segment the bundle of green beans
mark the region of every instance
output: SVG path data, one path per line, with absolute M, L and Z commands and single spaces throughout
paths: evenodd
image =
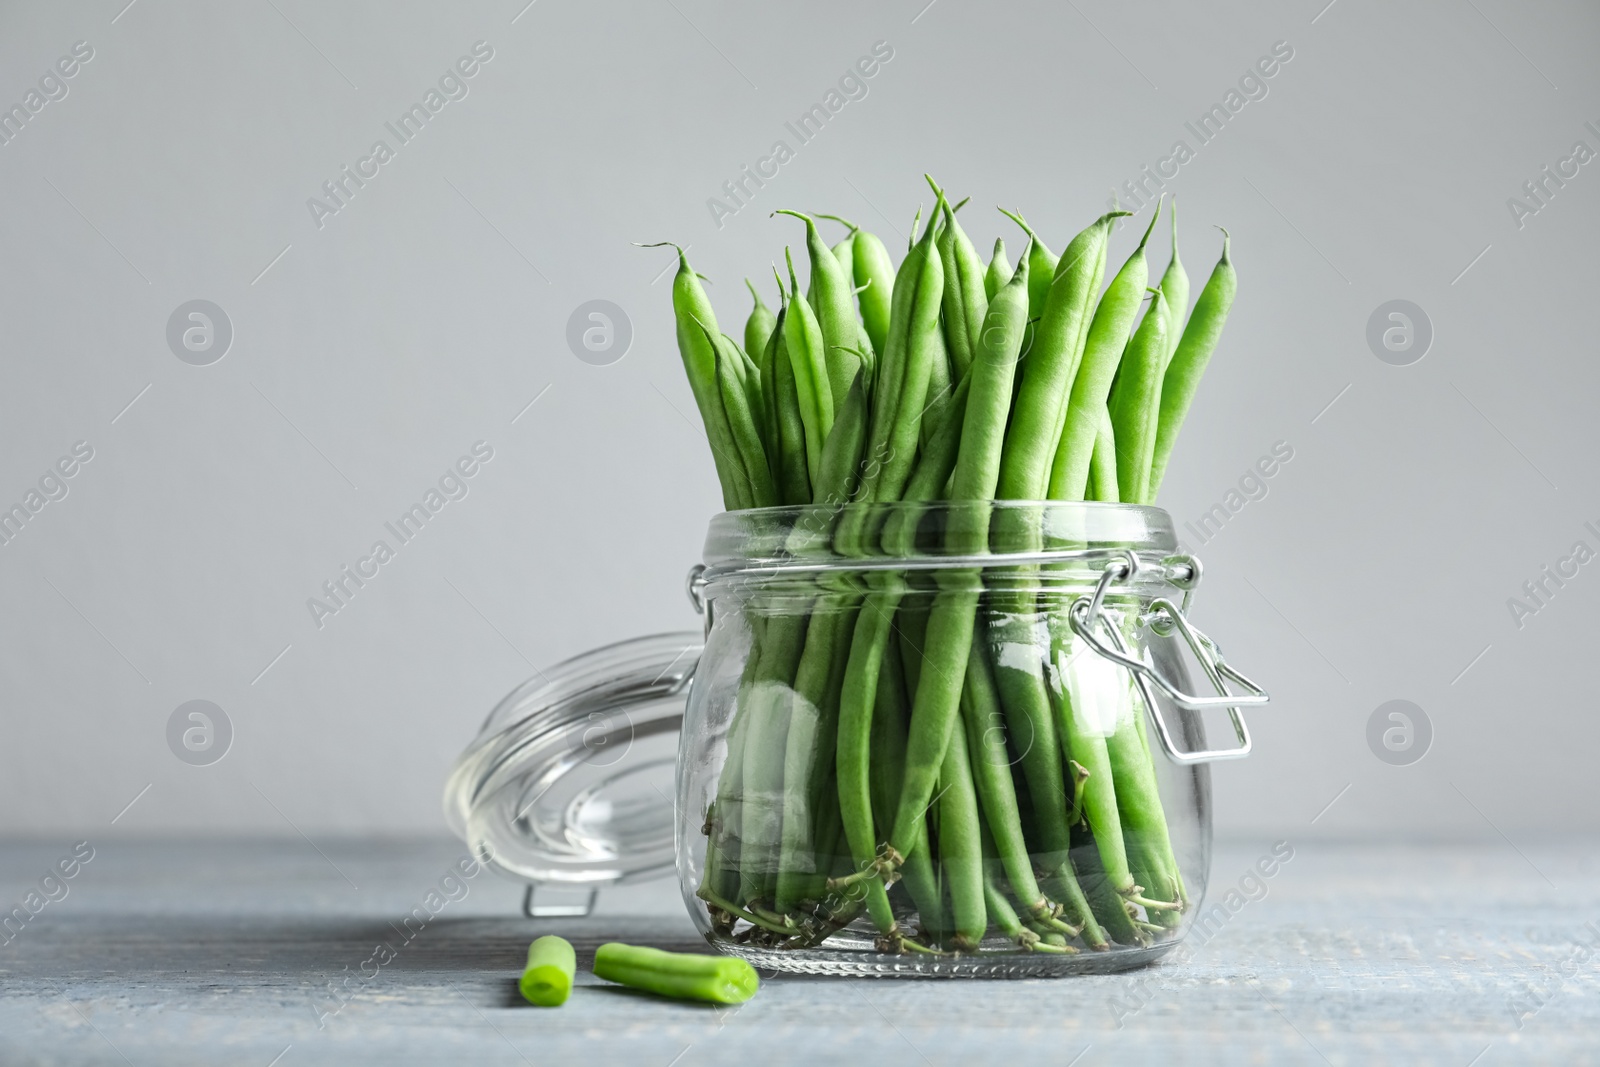
M 1022 566 L 940 572 L 933 583 L 885 568 L 815 585 L 806 609 L 750 610 L 751 646 L 726 739 L 728 753 L 707 815 L 701 896 L 718 934 L 767 948 L 815 947 L 855 922 L 885 952 L 1072 951 L 1145 944 L 1177 926 L 1190 903 L 1173 849 L 1142 717 L 1126 672 L 1078 649 L 1048 569 Z M 845 219 L 783 211 L 803 223 L 810 276 L 804 292 L 788 251 L 775 313 L 755 296 L 741 344 L 724 333 L 682 249 L 672 291 L 679 345 L 729 510 L 823 504 L 791 538 L 797 552 L 821 538 L 834 556 L 903 556 L 917 547 L 918 506 L 951 501 L 940 550 L 954 557 L 1047 546 L 1025 508 L 993 508 L 994 501 L 1100 501 L 1151 504 L 1235 293 L 1228 243 L 1191 312 L 1173 212 L 1171 263 L 1151 288 L 1145 249 L 1162 206 L 1109 284 L 1103 282 L 1117 210 L 1095 219 L 1056 256 L 1016 212 L 1027 243 L 1013 267 L 1000 240 L 985 265 L 941 189 L 929 178 L 936 204 L 897 268 L 880 239 Z M 847 236 L 829 248 L 815 218 L 839 221 Z M 900 502 L 901 508 L 836 507 Z

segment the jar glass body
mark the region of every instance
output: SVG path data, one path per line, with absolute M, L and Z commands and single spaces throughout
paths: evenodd
M 1109 564 L 1126 564 L 1126 576 L 1100 599 L 1093 626 L 1186 690 L 1187 672 L 1177 643 L 1149 612 L 1152 600 L 1181 595 L 1171 521 L 1160 509 L 1095 503 L 977 503 L 768 509 L 719 515 L 709 531 L 699 592 L 711 620 L 679 740 L 675 852 L 682 891 L 694 921 L 713 945 L 763 966 L 806 973 L 1030 976 L 1116 970 L 1156 958 L 1179 944 L 1200 907 L 1209 871 L 1211 806 L 1208 768 L 1163 758 L 1154 714 L 1187 751 L 1206 747 L 1200 715 L 1178 709 L 1093 649 L 1071 628 L 1072 605 L 1094 594 Z

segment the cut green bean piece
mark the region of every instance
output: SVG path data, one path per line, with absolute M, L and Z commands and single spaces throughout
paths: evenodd
M 669 997 L 727 1004 L 743 1004 L 757 993 L 760 979 L 750 963 L 734 957 L 668 952 L 654 948 L 607 942 L 597 949 L 594 966 L 595 975 L 605 980 Z
M 534 940 L 529 948 L 526 966 L 519 982 L 519 988 L 524 998 L 534 1005 L 548 1007 L 560 1006 L 568 1000 L 575 975 L 576 963 L 573 946 L 560 936 L 547 935 Z

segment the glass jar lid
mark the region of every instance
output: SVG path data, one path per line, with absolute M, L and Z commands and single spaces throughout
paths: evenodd
M 582 654 L 538 674 L 508 694 L 491 712 L 472 744 L 459 756 L 446 782 L 443 805 L 450 828 L 493 867 L 529 883 L 587 888 L 662 875 L 674 865 L 674 778 L 678 741 L 691 678 L 703 647 L 703 634 L 697 630 L 659 634 L 620 642 Z

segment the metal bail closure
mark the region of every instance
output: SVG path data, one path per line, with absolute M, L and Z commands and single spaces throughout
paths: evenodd
M 1131 671 L 1166 755 L 1175 762 L 1183 765 L 1242 758 L 1249 754 L 1252 744 L 1241 706 L 1262 706 L 1270 700 L 1268 693 L 1226 662 L 1216 644 L 1189 622 L 1185 614 L 1201 572 L 1199 561 L 1191 556 L 1174 556 L 1165 561 L 1168 581 L 1185 589 L 1182 608 L 1164 597 L 1150 601 L 1151 629 L 1164 634 L 1176 630 L 1183 638 L 1217 693 L 1214 697 L 1189 694 L 1168 680 L 1152 665 L 1132 656 L 1119 627 L 1102 615 L 1105 595 L 1113 583 L 1132 581 L 1140 566 L 1137 556 L 1130 552 L 1106 565 L 1092 595 L 1076 598 L 1068 612 L 1071 629 L 1097 654 Z M 1157 688 L 1179 709 L 1196 712 L 1219 707 L 1226 708 L 1239 745 L 1233 748 L 1184 751 L 1178 748 L 1159 708 L 1151 687 Z M 1096 624 L 1102 624 L 1112 644 L 1104 644 L 1094 633 Z M 1232 681 L 1245 692 L 1236 694 L 1229 691 L 1226 681 Z
M 664 875 L 674 867 L 674 780 L 679 735 L 692 676 L 703 648 L 703 636 L 694 630 L 633 639 L 588 652 L 543 671 L 507 695 L 488 716 L 477 737 L 458 758 L 448 778 L 443 800 L 449 826 L 489 865 L 529 884 L 523 910 L 531 917 L 589 915 L 603 886 Z

